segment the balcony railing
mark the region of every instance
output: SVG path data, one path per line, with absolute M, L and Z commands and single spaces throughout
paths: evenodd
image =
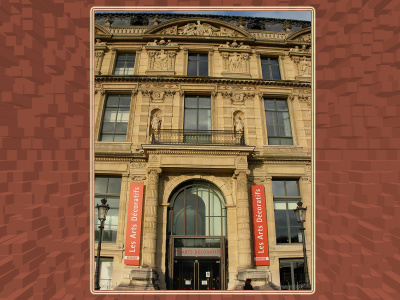
M 193 130 L 185 130 L 163 129 L 158 130 L 153 130 L 151 144 L 169 144 L 202 145 L 223 145 L 244 146 L 244 136 L 243 132 L 228 131 L 216 130 L 201 130 L 197 131 Z

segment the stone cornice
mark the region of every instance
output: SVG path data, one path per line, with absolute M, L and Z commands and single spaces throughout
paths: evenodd
M 264 157 L 261 157 L 249 158 L 248 162 L 249 166 L 252 165 L 260 165 L 271 164 L 275 165 L 278 164 L 280 165 L 291 164 L 306 165 L 310 163 L 311 163 L 311 156 L 307 157 L 303 157 L 295 156 L 289 157 L 285 156 L 285 157 L 280 156 L 268 157 L 262 156 Z
M 206 156 L 210 155 L 219 156 L 245 156 L 249 155 L 256 148 L 252 146 L 197 146 L 175 145 L 153 145 L 149 144 L 147 145 L 141 145 L 147 154 L 152 154 L 159 155 L 163 154 L 176 155 L 202 155 Z
M 143 156 L 145 155 L 140 154 L 126 153 L 128 154 L 120 153 L 104 153 L 99 152 L 95 153 L 95 161 L 114 161 L 135 162 L 147 162 L 146 157 Z
M 306 87 L 311 88 L 311 83 L 307 82 L 303 82 L 290 80 L 275 80 L 253 79 L 229 78 L 207 77 L 200 77 L 178 76 L 152 76 L 132 75 L 128 76 L 106 75 L 100 75 L 95 77 L 95 82 L 157 82 L 180 83 L 197 83 L 202 84 L 206 83 L 215 84 L 240 84 L 245 85 L 268 86 L 278 86 L 301 87 Z

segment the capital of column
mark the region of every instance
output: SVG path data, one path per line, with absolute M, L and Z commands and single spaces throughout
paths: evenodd
M 162 169 L 160 168 L 149 168 L 147 172 L 149 173 L 147 174 L 153 174 L 157 173 L 158 174 L 162 173 Z

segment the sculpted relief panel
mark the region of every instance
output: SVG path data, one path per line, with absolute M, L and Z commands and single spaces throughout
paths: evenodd
M 238 32 L 223 26 L 214 26 L 210 24 L 202 22 L 198 19 L 195 24 L 191 22 L 186 24 L 182 26 L 177 26 L 177 25 L 169 27 L 163 29 L 158 33 L 166 35 L 178 35 L 199 36 L 220 36 L 239 37 L 243 37 L 244 35 Z
M 176 52 L 174 51 L 169 51 L 162 50 L 158 51 L 148 51 L 149 60 L 148 61 L 148 69 L 151 70 L 156 70 L 167 71 L 174 70 L 175 64 L 175 60 Z

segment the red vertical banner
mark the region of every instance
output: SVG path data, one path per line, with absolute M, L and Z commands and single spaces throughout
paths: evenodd
M 128 265 L 139 265 L 140 253 L 141 229 L 142 214 L 143 200 L 143 195 L 144 183 L 131 182 L 130 185 L 129 193 L 126 231 L 125 254 L 124 259 L 124 263 Z
M 252 211 L 254 242 L 254 256 L 255 266 L 269 266 L 269 254 L 268 245 L 267 224 L 266 209 L 265 198 L 264 185 L 252 185 L 251 192 L 252 190 Z

